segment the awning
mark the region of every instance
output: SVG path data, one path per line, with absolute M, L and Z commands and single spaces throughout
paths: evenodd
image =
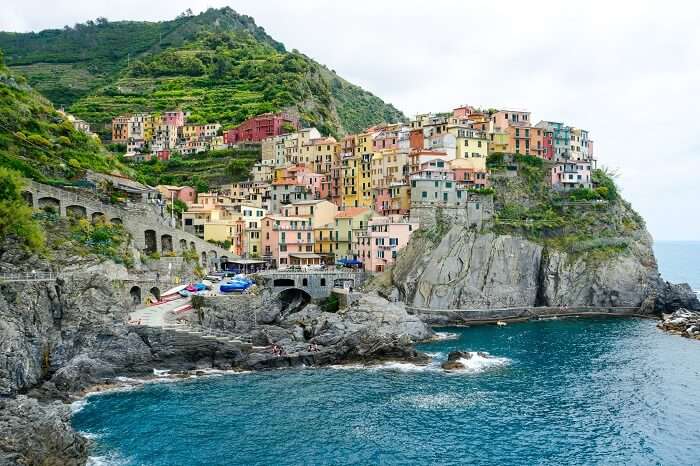
M 227 262 L 231 264 L 246 265 L 265 264 L 266 262 L 262 260 L 244 259 L 235 259 L 234 260 L 230 260 Z
M 314 253 L 290 253 L 289 256 L 301 259 L 320 259 L 322 256 L 318 254 Z

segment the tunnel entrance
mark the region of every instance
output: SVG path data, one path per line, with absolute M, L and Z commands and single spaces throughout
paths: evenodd
M 130 296 L 133 304 L 137 305 L 141 303 L 141 291 L 140 287 L 136 286 L 133 286 L 130 290 Z
M 281 292 L 278 297 L 281 307 L 281 314 L 284 316 L 300 311 L 311 302 L 311 296 L 306 291 L 296 288 L 291 288 Z

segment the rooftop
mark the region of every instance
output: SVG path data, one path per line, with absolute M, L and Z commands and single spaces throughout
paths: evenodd
M 370 211 L 370 209 L 365 207 L 355 207 L 349 208 L 344 210 L 338 211 L 335 216 L 337 218 L 350 218 Z

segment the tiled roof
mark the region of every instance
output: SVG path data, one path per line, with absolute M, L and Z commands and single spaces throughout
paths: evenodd
M 354 217 L 361 214 L 369 211 L 371 209 L 364 207 L 354 207 L 343 210 L 336 212 L 336 218 L 349 218 Z

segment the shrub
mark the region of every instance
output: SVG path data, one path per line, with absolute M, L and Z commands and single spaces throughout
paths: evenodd
M 32 251 L 38 251 L 43 248 L 45 239 L 42 231 L 38 223 L 33 217 L 32 208 L 28 206 L 22 197 L 23 180 L 18 172 L 0 166 L 0 238 L 6 238 L 11 235 L 16 237 L 22 241 L 25 248 Z

